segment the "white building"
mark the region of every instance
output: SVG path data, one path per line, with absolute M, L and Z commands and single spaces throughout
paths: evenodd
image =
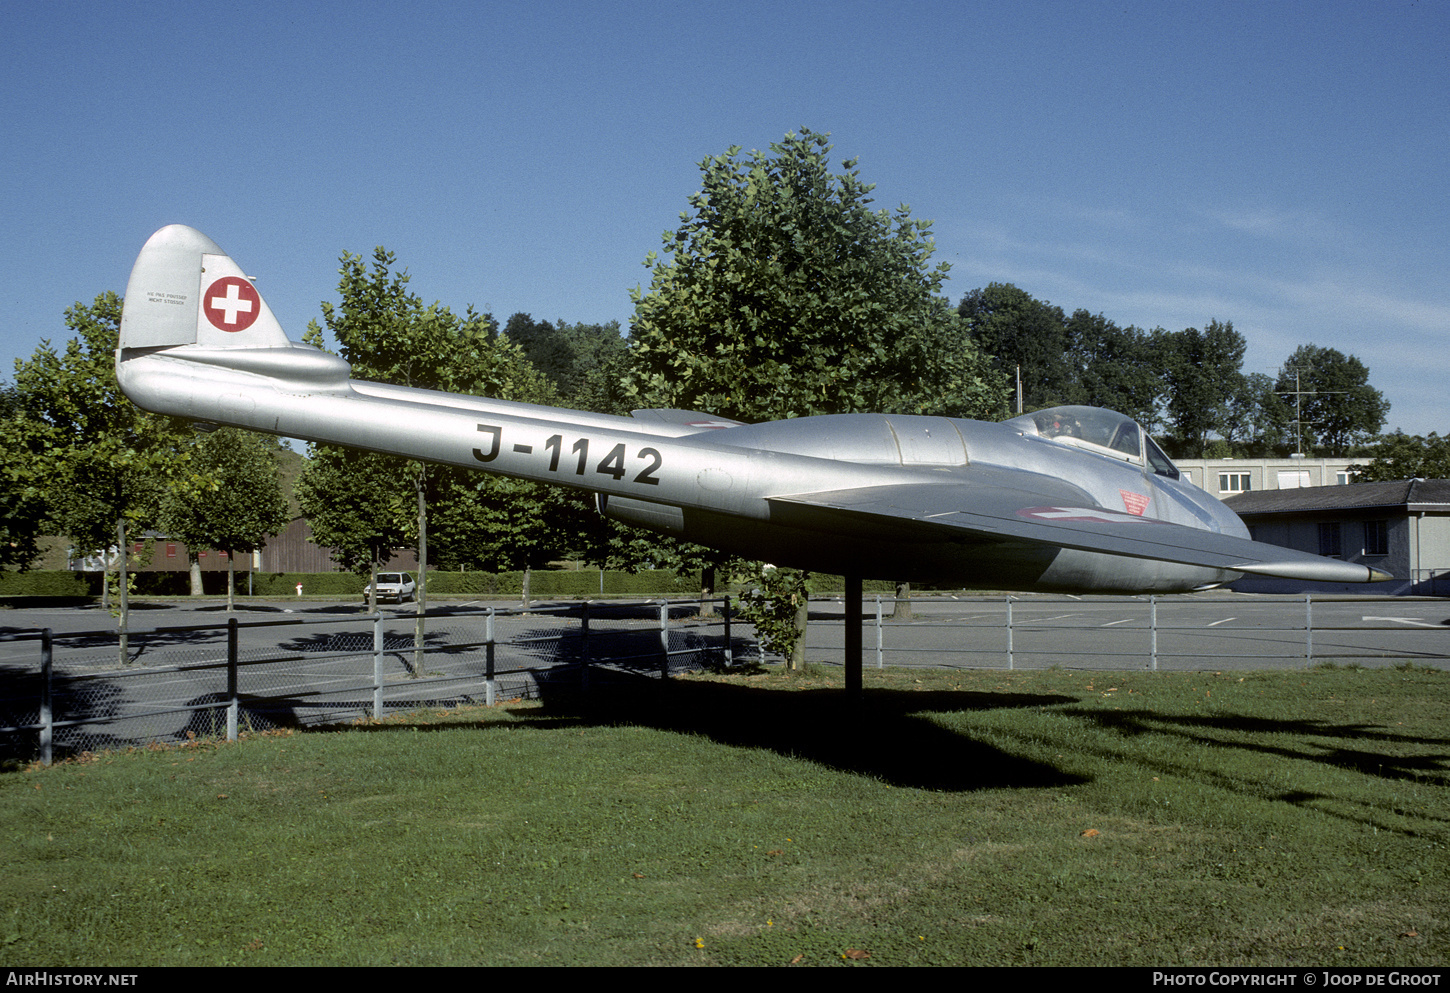
M 1367 594 L 1450 595 L 1450 479 L 1408 480 L 1296 489 L 1292 492 L 1246 491 L 1224 501 L 1243 520 L 1256 540 L 1348 561 L 1360 562 L 1390 573 L 1395 581 L 1369 586 L 1332 586 L 1250 577 L 1234 583 L 1233 588 L 1246 592 L 1285 592 L 1309 589 Z
M 1221 499 L 1243 493 L 1311 487 L 1345 485 L 1350 482 L 1349 465 L 1366 462 L 1365 458 L 1290 458 L 1198 459 L 1174 459 L 1175 463 L 1182 473 L 1196 485 Z

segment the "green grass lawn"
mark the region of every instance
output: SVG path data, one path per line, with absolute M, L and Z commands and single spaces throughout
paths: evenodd
M 805 674 L 703 676 L 531 703 L 405 716 L 381 724 L 108 754 L 0 774 L 0 962 L 8 965 L 541 964 L 600 965 L 1191 965 L 1445 965 L 1450 959 L 1450 674 L 1418 668 L 1223 674 L 867 671 L 867 703 L 857 710 L 841 701 L 838 671 L 809 668 Z

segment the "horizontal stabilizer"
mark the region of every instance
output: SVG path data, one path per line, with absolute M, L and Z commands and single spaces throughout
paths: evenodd
M 632 416 L 637 419 L 654 421 L 675 425 L 680 425 L 702 431 L 742 426 L 746 423 L 702 412 L 668 408 L 645 408 L 631 411 Z

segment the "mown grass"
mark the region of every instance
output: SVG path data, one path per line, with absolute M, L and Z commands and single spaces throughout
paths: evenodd
M 1408 668 L 1224 674 L 867 672 L 867 704 L 845 706 L 832 673 L 703 676 L 533 704 L 412 715 L 380 724 L 103 755 L 0 775 L 0 962 L 13 965 L 531 964 L 1442 965 L 1450 960 L 1450 675 Z

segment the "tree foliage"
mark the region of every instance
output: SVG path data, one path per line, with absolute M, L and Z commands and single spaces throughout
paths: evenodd
M 430 535 L 429 561 L 466 565 L 498 561 L 500 548 L 513 552 L 510 562 L 526 567 L 519 557 L 539 554 L 556 530 L 544 519 L 504 511 L 525 504 L 537 509 L 562 503 L 564 497 L 544 487 L 357 450 L 317 445 L 296 487 L 300 506 L 311 522 L 315 540 L 336 550 L 345 568 L 362 573 L 420 537 L 419 494 L 432 519 L 447 525 Z M 492 315 L 476 313 L 470 306 L 463 316 L 438 303 L 426 306 L 408 287 L 410 276 L 395 268 L 396 256 L 379 246 L 370 266 L 358 255 L 342 253 L 338 304 L 323 303 L 323 321 L 358 379 L 535 403 L 554 403 L 558 395 L 515 344 L 500 335 Z M 312 321 L 305 339 L 320 346 L 324 341 L 322 327 Z
M 1164 333 L 1158 336 L 1158 349 L 1165 362 L 1164 382 L 1166 393 L 1165 405 L 1172 435 L 1167 446 L 1173 456 L 1206 457 L 1210 437 L 1216 433 L 1221 438 L 1226 429 L 1231 401 L 1244 387 L 1241 369 L 1246 342 L 1230 323 L 1213 320 L 1202 330 L 1189 328 L 1177 333 Z
M 104 292 L 88 306 L 78 303 L 65 311 L 66 326 L 74 335 L 60 352 L 44 340 L 29 360 L 17 361 L 15 382 L 6 399 L 9 410 L 4 425 L 8 484 L 23 498 L 21 517 L 6 517 L 20 556 L 25 554 L 27 538 L 20 531 L 42 524 L 70 539 L 81 554 L 88 554 L 115 545 L 118 521 L 126 519 L 133 531 L 154 524 L 164 490 L 184 457 L 192 433 L 181 422 L 142 411 L 120 392 L 113 366 L 123 302 L 115 292 Z
M 647 257 L 652 280 L 648 291 L 634 290 L 630 365 L 623 388 L 636 405 L 698 409 L 746 421 L 861 411 L 985 414 L 1001 408 L 1002 388 L 945 302 L 937 297 L 948 266 L 928 264 L 934 245 L 926 235 L 931 222 L 914 219 L 904 204 L 893 213 L 871 210 L 870 190 L 850 159 L 840 175 L 828 171 L 829 137 L 804 130 L 742 159 L 738 146 L 700 163 L 703 183 L 677 229 L 664 235 L 665 258 Z
M 556 389 L 564 406 L 601 413 L 627 414 L 629 409 L 617 386 L 627 358 L 627 347 L 617 321 L 598 324 L 534 321 L 528 313 L 515 313 L 504 326 L 504 335 L 521 347 L 528 360 Z
M 262 548 L 268 538 L 282 531 L 288 523 L 287 503 L 278 480 L 279 440 L 238 429 L 224 428 L 205 435 L 192 446 L 187 471 L 179 475 L 162 503 L 158 526 L 169 536 L 186 544 L 192 570 L 192 595 L 201 595 L 198 553 L 205 549 L 225 550 L 229 559 L 228 603 L 233 595 L 231 562 L 237 552 L 251 552 Z
M 1371 462 L 1350 465 L 1354 483 L 1375 482 L 1418 478 L 1450 479 L 1450 436 L 1443 437 L 1433 432 L 1427 437 L 1397 433 L 1387 436 L 1374 447 Z
M 1062 309 L 1036 299 L 1012 284 L 991 283 L 984 289 L 973 290 L 960 301 L 957 312 L 970 328 L 973 340 L 981 350 L 997 359 L 1002 372 L 1013 381 L 1020 373 L 1024 409 L 1033 410 L 1069 402 L 1073 371 L 1068 358 L 1068 336 Z
M 1369 371 L 1357 357 L 1345 355 L 1337 350 L 1306 344 L 1296 349 L 1281 370 L 1275 387 L 1295 410 L 1305 450 L 1328 456 L 1345 456 L 1356 445 L 1367 443 L 1383 428 L 1390 406 L 1381 393 L 1368 384 Z
M 0 466 L 0 567 L 28 568 L 39 553 L 37 540 L 46 522 L 45 484 L 38 460 L 26 444 L 21 401 L 15 388 L 7 383 L 0 386 L 0 442 L 7 454 Z
M 1112 409 L 1132 417 L 1151 430 L 1159 420 L 1162 389 L 1162 364 L 1154 345 L 1153 336 L 1135 327 L 1122 328 L 1102 315 L 1079 309 L 1065 322 L 1066 349 L 1071 378 L 1064 391 L 1068 402 Z

